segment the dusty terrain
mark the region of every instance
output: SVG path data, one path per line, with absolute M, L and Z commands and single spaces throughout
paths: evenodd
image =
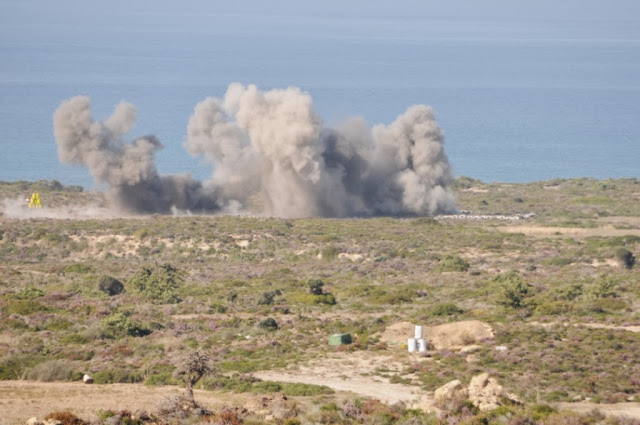
M 87 385 L 80 382 L 40 382 L 18 381 L 0 381 L 0 425 L 24 424 L 25 420 L 34 416 L 42 417 L 49 412 L 68 410 L 85 419 L 95 419 L 97 411 L 104 410 L 112 410 L 116 411 L 125 409 L 134 412 L 138 410 L 153 410 L 164 397 L 180 394 L 183 390 L 175 386 L 155 387 L 133 384 Z M 195 395 L 205 406 L 218 407 L 225 404 L 241 403 L 248 397 L 244 395 L 232 395 L 196 390 Z
M 618 229 L 611 225 L 607 225 L 597 228 L 554 227 L 522 225 L 520 226 L 510 226 L 498 227 L 499 230 L 511 233 L 521 233 L 528 236 L 545 237 L 567 237 L 567 236 L 583 238 L 592 237 L 617 237 L 631 235 L 640 236 L 640 229 Z

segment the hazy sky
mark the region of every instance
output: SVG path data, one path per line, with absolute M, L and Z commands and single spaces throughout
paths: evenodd
M 502 0 L 451 0 L 441 1 L 405 0 L 389 2 L 362 0 L 340 0 L 318 1 L 281 0 L 267 1 L 256 0 L 239 2 L 194 0 L 177 2 L 164 0 L 154 1 L 117 0 L 93 2 L 77 0 L 0 0 L 0 19 L 3 29 L 25 24 L 38 27 L 44 23 L 55 24 L 69 23 L 78 18 L 85 22 L 74 22 L 80 25 L 89 24 L 100 27 L 124 22 L 117 17 L 128 16 L 148 17 L 137 21 L 126 21 L 141 27 L 151 27 L 168 22 L 164 17 L 183 17 L 191 15 L 202 18 L 203 22 L 211 15 L 230 14 L 270 16 L 340 17 L 351 18 L 420 20 L 425 19 L 489 21 L 554 20 L 626 20 L 637 21 L 640 17 L 640 3 L 636 0 L 546 0 L 524 1 Z M 160 20 L 155 22 L 152 17 Z
M 29 177 L 21 164 L 25 155 L 40 157 L 50 174 L 71 173 L 56 162 L 50 116 L 61 101 L 77 94 L 91 96 L 95 117 L 106 117 L 121 98 L 133 102 L 140 111 L 134 134 L 156 133 L 167 147 L 158 154 L 161 172 L 183 170 L 194 162 L 181 149 L 187 120 L 195 104 L 207 96 L 222 96 L 229 82 L 256 83 L 261 89 L 298 86 L 312 94 L 316 107 L 328 125 L 337 125 L 350 115 L 364 116 L 370 123 L 389 122 L 410 105 L 424 102 L 433 106 L 447 138 L 447 148 L 457 172 L 485 178 L 474 166 L 478 157 L 496 158 L 505 152 L 513 154 L 485 169 L 504 170 L 500 175 L 486 173 L 488 178 L 519 179 L 561 175 L 599 175 L 600 157 L 616 150 L 600 142 L 637 145 L 640 78 L 640 0 L 445 0 L 441 1 L 407 0 L 382 1 L 346 0 L 310 1 L 291 0 L 213 1 L 59 0 L 0 0 L 0 128 L 5 132 L 3 141 L 5 178 Z M 522 177 L 522 164 L 512 158 L 528 158 L 535 150 L 543 159 L 558 158 L 553 167 L 540 161 L 539 171 Z M 637 163 L 630 159 L 624 169 L 614 156 L 610 167 L 625 175 L 636 173 Z M 566 159 L 579 156 L 590 169 L 578 163 L 569 171 Z M 563 154 L 547 154 L 566 146 Z

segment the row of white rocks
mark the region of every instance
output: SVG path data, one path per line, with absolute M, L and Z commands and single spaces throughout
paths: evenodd
M 506 215 L 480 215 L 458 214 L 453 214 L 451 215 L 440 215 L 434 216 L 434 219 L 453 219 L 476 220 L 491 220 L 516 221 L 525 219 L 529 218 L 533 216 L 533 214 L 519 215 L 510 216 Z

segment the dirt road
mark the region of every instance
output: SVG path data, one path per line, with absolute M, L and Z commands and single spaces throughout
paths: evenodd
M 263 371 L 253 374 L 260 379 L 287 382 L 298 382 L 317 385 L 325 385 L 337 391 L 346 391 L 351 392 L 358 396 L 376 398 L 388 403 L 404 402 L 414 407 L 427 407 L 429 403 L 429 396 L 417 386 L 390 382 L 387 378 L 380 375 L 401 370 L 405 366 L 392 356 L 362 351 L 358 352 L 341 352 L 333 353 L 325 358 L 313 360 L 307 364 L 292 370 Z

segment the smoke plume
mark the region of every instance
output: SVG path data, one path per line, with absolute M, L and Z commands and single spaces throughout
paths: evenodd
M 54 128 L 60 161 L 65 163 L 86 165 L 96 181 L 108 185 L 108 195 L 118 208 L 131 212 L 149 213 L 153 212 L 166 213 L 175 208 L 195 212 L 215 212 L 239 205 L 242 209 L 269 216 L 290 217 L 318 216 L 339 217 L 384 215 L 409 216 L 456 212 L 455 202 L 449 187 L 453 176 L 443 146 L 443 134 L 435 121 L 432 108 L 422 105 L 412 106 L 389 125 L 367 126 L 363 119 L 355 118 L 336 128 L 325 128 L 314 109 L 311 97 L 297 88 L 263 91 L 252 85 L 231 84 L 224 98 L 208 98 L 197 104 L 189 121 L 184 146 L 191 155 L 203 157 L 214 169 L 211 179 L 203 183 L 185 175 L 159 175 L 154 164 L 154 153 L 163 146 L 155 136 L 145 136 L 126 143 L 123 138 L 135 124 L 136 111 L 132 104 L 121 103 L 109 118 L 101 122 L 93 121 L 89 98 L 76 97 L 64 102 L 54 113 Z
M 58 148 L 59 159 L 64 163 L 86 165 L 96 182 L 108 184 L 107 195 L 117 208 L 129 212 L 152 213 L 166 213 L 173 209 L 212 211 L 218 209 L 217 198 L 214 188 L 208 188 L 188 175 L 159 175 L 154 163 L 154 153 L 163 147 L 161 143 L 154 135 L 141 137 L 127 143 L 121 139 L 134 125 L 137 111 L 133 105 L 123 102 L 118 105 L 112 115 L 103 122 L 95 122 L 92 117 L 90 101 L 87 97 L 79 96 L 63 102 L 54 114 L 54 133 Z

